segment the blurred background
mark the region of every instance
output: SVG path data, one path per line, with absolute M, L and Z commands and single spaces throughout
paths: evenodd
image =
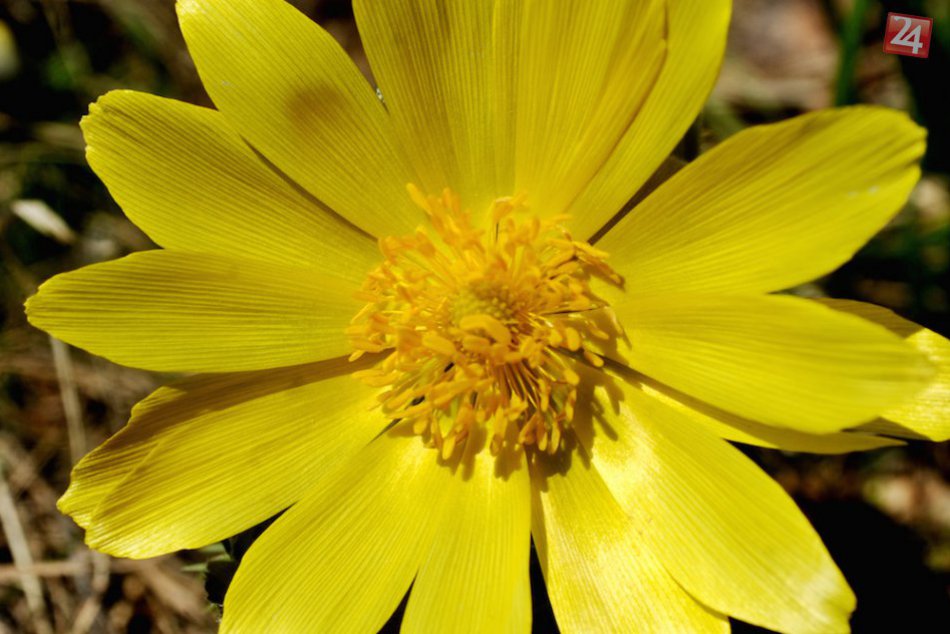
M 122 368 L 59 343 L 27 325 L 21 307 L 38 283 L 59 272 L 154 246 L 123 215 L 85 163 L 78 122 L 90 103 L 109 89 L 126 87 L 209 106 L 177 27 L 172 0 L 0 0 L 0 523 L 0 632 L 208 632 L 216 630 L 217 607 L 236 559 L 253 539 L 253 532 L 205 550 L 145 561 L 116 560 L 89 551 L 72 521 L 56 512 L 55 501 L 67 486 L 69 470 L 78 459 L 124 425 L 131 406 L 168 377 Z M 800 291 L 874 302 L 946 335 L 950 333 L 950 107 L 946 97 L 950 73 L 950 0 L 736 0 L 729 47 L 720 79 L 702 117 L 679 148 L 687 160 L 745 127 L 835 105 L 874 102 L 907 111 L 931 131 L 925 173 L 906 206 L 892 224 L 840 271 Z M 950 445 L 912 442 L 903 447 L 834 458 L 751 450 L 747 452 L 794 495 L 817 528 L 859 597 L 853 624 L 857 632 L 950 632 Z M 881 50 L 887 11 L 932 17 L 935 21 L 929 60 L 883 54 Z M 347 0 L 293 0 L 294 4 L 323 24 L 369 73 Z M 535 631 L 555 631 L 542 590 L 536 594 Z M 755 631 L 738 623 L 736 631 Z

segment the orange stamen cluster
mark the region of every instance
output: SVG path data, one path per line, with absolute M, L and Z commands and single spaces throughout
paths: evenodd
M 599 368 L 604 361 L 584 345 L 590 337 L 605 339 L 611 336 L 585 317 L 585 312 L 605 306 L 591 292 L 587 280 L 594 271 L 618 283 L 617 275 L 604 263 L 607 254 L 575 240 L 557 226 L 564 218 L 543 220 L 533 216 L 520 223 L 514 217 L 526 207 L 521 197 L 497 199 L 491 206 L 489 229 L 477 229 L 455 194 L 447 190 L 439 197 L 426 197 L 410 185 L 410 196 L 427 213 L 437 237 L 433 239 L 421 227 L 413 235 L 380 239 L 384 262 L 370 273 L 358 297 L 368 302 L 353 320 L 347 332 L 358 359 L 365 352 L 390 354 L 374 368 L 354 373 L 367 384 L 387 388 L 379 398 L 387 418 L 412 420 L 415 433 L 427 435 L 447 459 L 476 425 L 486 425 L 490 430 L 492 451 L 499 451 L 512 424 L 517 426 L 517 445 L 534 444 L 542 451 L 556 452 L 564 430 L 573 418 L 579 378 L 572 365 L 582 360 Z

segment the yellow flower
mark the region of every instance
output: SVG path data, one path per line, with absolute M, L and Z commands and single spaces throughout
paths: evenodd
M 102 97 L 83 123 L 90 163 L 130 218 L 163 248 L 54 277 L 27 304 L 32 323 L 77 346 L 130 366 L 196 374 L 155 392 L 135 408 L 128 426 L 80 462 L 59 507 L 85 528 L 89 545 L 116 556 L 147 557 L 215 542 L 288 509 L 249 550 L 225 600 L 223 630 L 231 632 L 373 631 L 385 622 L 410 587 L 405 631 L 529 631 L 531 616 L 528 563 L 533 538 L 558 623 L 564 631 L 726 631 L 729 616 L 785 632 L 845 631 L 855 598 L 811 527 L 783 491 L 726 441 L 821 454 L 871 449 L 899 442 L 873 433 L 950 438 L 950 342 L 873 305 L 769 294 L 823 275 L 841 264 L 893 216 L 917 180 L 925 133 L 900 113 L 869 107 L 820 112 L 739 133 L 681 170 L 615 223 L 611 221 L 660 165 L 702 107 L 722 57 L 730 6 L 723 0 L 536 2 L 356 0 L 356 16 L 382 100 L 328 34 L 280 0 L 178 0 L 182 31 L 216 111 L 123 90 Z

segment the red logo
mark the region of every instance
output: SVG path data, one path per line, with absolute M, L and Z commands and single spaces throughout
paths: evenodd
M 927 58 L 929 54 L 929 48 L 933 21 L 931 18 L 894 13 L 888 13 L 883 48 L 883 52 L 921 58 Z

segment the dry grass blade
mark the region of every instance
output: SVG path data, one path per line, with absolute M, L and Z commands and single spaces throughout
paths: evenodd
M 19 582 L 23 589 L 32 618 L 33 628 L 37 634 L 51 634 L 53 630 L 49 622 L 45 605 L 42 586 L 38 577 L 29 570 L 34 563 L 14 499 L 7 484 L 4 465 L 0 465 L 0 513 L 0 521 L 18 573 Z
M 67 345 L 57 339 L 50 337 L 54 363 L 68 431 L 71 461 L 74 465 L 86 452 L 85 433 L 82 422 L 79 397 L 76 384 L 75 376 Z

